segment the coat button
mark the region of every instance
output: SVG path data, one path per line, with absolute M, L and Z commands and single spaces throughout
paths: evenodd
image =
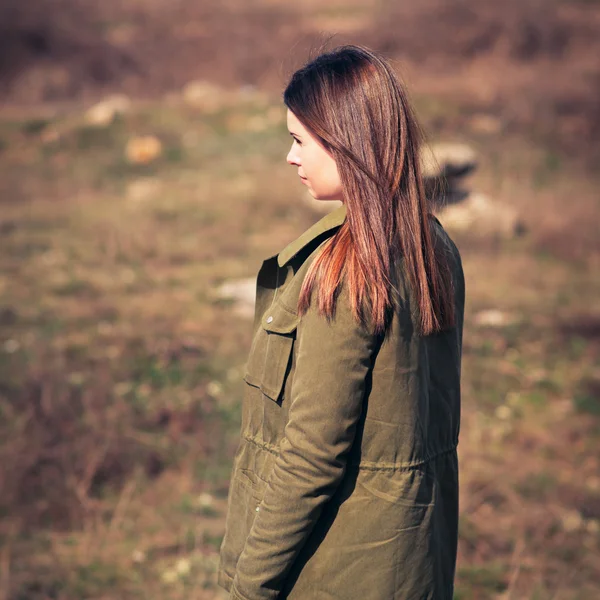
M 267 323 L 271 323 L 273 321 L 273 317 L 271 316 L 269 316 L 266 320 Z
M 260 508 L 258 505 L 255 510 L 257 513 L 260 509 Z

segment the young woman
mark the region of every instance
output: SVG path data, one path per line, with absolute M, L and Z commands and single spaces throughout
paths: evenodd
M 294 74 L 284 93 L 293 143 L 287 159 L 315 199 L 339 199 L 343 202 L 276 255 L 265 260 L 258 274 L 253 340 L 246 368 L 240 444 L 235 455 L 218 576 L 219 583 L 235 600 L 398 600 L 452 600 L 457 548 L 458 504 L 458 442 L 460 418 L 460 377 L 465 282 L 458 250 L 430 210 L 424 191 L 419 162 L 420 134 L 405 91 L 389 64 L 380 56 L 360 46 L 344 46 L 321 55 Z

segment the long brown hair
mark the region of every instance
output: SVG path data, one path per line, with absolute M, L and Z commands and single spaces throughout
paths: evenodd
M 335 310 L 335 300 L 343 280 L 347 282 L 353 313 L 356 319 L 366 323 L 365 312 L 369 315 L 374 331 L 381 334 L 385 329 L 392 301 L 393 278 L 390 274 L 401 259 L 416 298 L 420 333 L 426 335 L 454 325 L 451 279 L 447 262 L 441 252 L 436 251 L 431 229 L 432 219 L 424 189 L 419 157 L 422 136 L 404 87 L 388 62 L 378 54 L 362 46 L 345 45 L 318 56 L 293 74 L 283 94 L 284 103 L 335 159 L 340 176 L 347 213 L 346 221 L 325 244 L 307 272 L 298 301 L 298 314 L 304 314 L 310 304 L 313 287 L 318 284 L 317 302 L 320 312 L 330 318 Z

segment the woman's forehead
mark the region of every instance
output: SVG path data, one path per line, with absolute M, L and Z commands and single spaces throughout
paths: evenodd
M 303 129 L 302 125 L 295 115 L 294 114 L 289 108 L 287 111 L 287 124 L 289 129 L 299 130 Z

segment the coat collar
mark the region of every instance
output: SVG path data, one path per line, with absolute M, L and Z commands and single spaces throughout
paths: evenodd
M 301 250 L 317 237 L 327 231 L 341 225 L 344 221 L 346 217 L 346 205 L 343 204 L 327 214 L 314 224 L 296 239 L 286 246 L 277 256 L 278 265 L 282 267 L 286 264 Z

